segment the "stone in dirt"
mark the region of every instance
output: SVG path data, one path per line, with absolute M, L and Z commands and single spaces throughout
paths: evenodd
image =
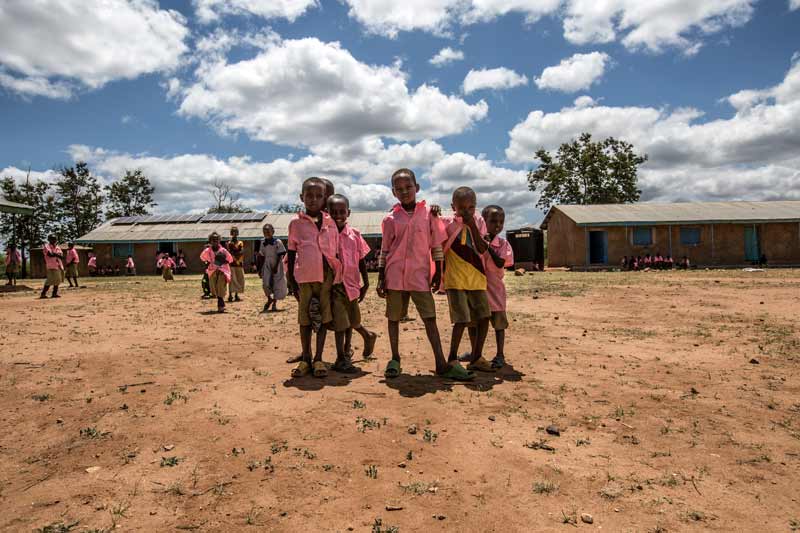
M 515 276 L 523 276 L 525 275 L 525 271 L 523 268 L 519 268 L 514 271 L 515 272 Z
M 408 426 L 408 433 L 412 435 L 416 434 L 417 432 L 417 428 L 416 424 L 412 424 Z
M 750 364 L 760 364 L 760 361 L 758 359 L 754 358 L 753 358 L 749 360 Z
M 386 504 L 385 509 L 388 511 L 397 511 L 402 510 L 405 508 L 401 505 L 397 504 Z
M 587 513 L 583 513 L 582 515 L 581 513 L 581 521 L 587 524 L 592 524 L 593 522 L 593 516 Z
M 93 466 L 85 469 L 86 472 L 91 474 L 99 471 L 102 468 L 99 466 Z
M 551 435 L 558 436 L 560 436 L 560 430 L 558 426 L 552 425 L 550 425 L 546 427 L 546 432 Z

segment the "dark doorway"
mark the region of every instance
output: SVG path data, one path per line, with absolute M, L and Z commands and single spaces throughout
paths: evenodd
M 607 264 L 607 231 L 591 231 L 589 234 L 589 258 L 591 264 Z

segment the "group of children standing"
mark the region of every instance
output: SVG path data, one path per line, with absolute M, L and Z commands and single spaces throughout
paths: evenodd
M 624 256 L 621 261 L 620 266 L 622 270 L 628 271 L 649 270 L 653 269 L 658 270 L 671 270 L 676 267 L 682 269 L 686 269 L 690 268 L 690 263 L 689 259 L 686 255 L 680 260 L 676 264 L 671 255 L 662 256 L 659 252 L 651 256 L 649 253 L 644 256 Z
M 70 287 L 79 287 L 78 280 L 78 273 L 79 255 L 72 242 L 68 243 L 66 255 L 57 243 L 57 238 L 53 235 L 48 235 L 47 242 L 43 247 L 43 252 L 46 270 L 46 278 L 45 283 L 39 297 L 41 299 L 47 298 L 48 290 L 52 288 L 51 298 L 60 298 L 58 293 L 59 287 L 66 278 Z
M 413 302 L 424 325 L 434 356 L 436 374 L 446 378 L 468 382 L 475 377 L 474 371 L 493 372 L 504 365 L 504 333 L 509 324 L 505 314 L 506 295 L 503 279 L 505 268 L 514 264 L 510 245 L 498 235 L 503 231 L 505 213 L 500 206 L 487 206 L 480 215 L 476 212 L 477 196 L 471 188 L 459 187 L 452 195 L 453 216 L 442 217 L 438 208 L 417 200 L 419 185 L 413 172 L 402 168 L 392 175 L 392 191 L 398 202 L 383 220 L 377 292 L 386 302 L 386 314 L 392 356 L 384 372 L 386 378 L 397 378 L 402 372 L 399 344 L 400 321 L 407 315 L 409 303 Z M 323 354 L 327 330 L 335 333 L 336 360 L 331 369 L 345 373 L 359 372 L 352 362 L 351 338 L 354 330 L 364 339 L 364 358 L 371 356 L 377 336 L 362 325 L 359 305 L 370 288 L 365 259 L 371 250 L 359 231 L 347 223 L 350 213 L 348 198 L 336 193 L 331 181 L 313 177 L 303 182 L 300 198 L 305 209 L 289 223 L 286 280 L 286 292 L 297 299 L 301 347 L 292 376 L 326 377 L 328 370 Z M 265 227 L 259 270 L 262 274 L 269 305 L 283 296 L 281 261 L 284 252 L 282 244 L 274 239 L 272 227 Z M 230 256 L 213 233 L 204 254 L 213 285 L 219 283 L 215 294 L 223 294 Z M 443 281 L 446 288 L 451 320 L 453 324 L 449 355 L 445 358 L 437 323 L 433 292 L 438 292 Z M 482 355 L 490 324 L 496 332 L 498 352 L 491 362 Z M 463 358 L 468 364 L 466 368 L 459 363 L 458 349 L 465 329 L 469 333 L 471 349 Z M 312 340 L 315 318 L 321 323 L 312 355 Z M 224 303 L 218 295 L 218 305 L 224 308 Z

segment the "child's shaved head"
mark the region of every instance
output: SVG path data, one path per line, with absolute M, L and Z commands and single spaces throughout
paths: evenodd
M 456 203 L 458 200 L 467 198 L 474 199 L 476 198 L 476 194 L 474 190 L 470 187 L 462 186 L 455 189 L 453 193 L 452 198 L 453 203 Z
M 327 198 L 327 204 L 329 208 L 333 204 L 339 202 L 343 202 L 348 210 L 350 208 L 348 199 L 346 196 L 339 194 L 333 194 Z
M 326 178 L 320 178 L 325 185 L 325 197 L 329 197 L 336 193 L 335 192 L 335 188 L 334 183 L 330 180 Z
M 302 187 L 302 191 L 304 194 L 308 187 L 322 187 L 324 191 L 328 189 L 324 179 L 317 177 L 310 177 L 303 181 Z M 332 182 L 330 186 L 333 186 Z
M 505 215 L 503 208 L 499 206 L 495 205 L 487 205 L 482 211 L 482 218 L 487 219 L 491 213 L 496 212 L 500 214 Z
M 391 179 L 392 186 L 394 186 L 395 179 L 399 177 L 403 177 L 410 178 L 415 185 L 416 183 L 416 177 L 413 171 L 409 169 L 405 168 L 401 168 L 394 172 Z

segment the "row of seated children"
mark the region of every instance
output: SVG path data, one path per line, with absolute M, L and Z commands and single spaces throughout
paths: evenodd
M 384 372 L 386 378 L 397 378 L 401 373 L 401 357 L 399 351 L 399 323 L 407 315 L 409 303 L 413 302 L 422 321 L 434 356 L 436 375 L 454 380 L 467 381 L 475 377 L 474 370 L 491 372 L 503 366 L 504 331 L 508 325 L 505 309 L 504 269 L 513 263 L 511 248 L 499 235 L 503 228 L 505 212 L 499 206 L 487 206 L 482 215 L 475 212 L 477 197 L 472 189 L 460 187 L 453 193 L 452 204 L 455 216 L 440 217 L 437 209 L 415 198 L 420 187 L 412 170 L 400 168 L 391 178 L 392 193 L 399 200 L 382 222 L 382 246 L 379 256 L 378 296 L 386 300 L 386 314 L 392 356 Z M 300 198 L 305 209 L 290 222 L 287 277 L 289 292 L 297 299 L 302 352 L 291 376 L 298 377 L 311 373 L 316 377 L 327 376 L 327 366 L 322 360 L 326 330 L 335 331 L 337 358 L 333 369 L 342 372 L 358 372 L 350 360 L 348 337 L 352 329 L 364 336 L 366 356 L 371 351 L 366 345 L 374 346 L 375 335 L 363 328 L 358 304 L 365 296 L 369 285 L 365 259 L 370 249 L 358 231 L 346 224 L 350 213 L 348 199 L 334 193 L 333 184 L 320 178 L 309 178 L 303 182 Z M 449 357 L 445 359 L 436 319 L 436 310 L 432 292 L 437 292 L 443 281 L 446 287 L 451 319 L 453 323 Z M 496 331 L 498 354 L 491 363 L 481 356 L 490 323 Z M 470 334 L 471 346 L 467 369 L 460 365 L 458 355 L 459 345 L 465 329 Z M 319 303 L 320 327 L 312 358 L 313 311 L 315 298 Z M 223 251 L 219 266 L 211 269 L 224 271 L 226 261 Z
M 686 269 L 690 268 L 690 263 L 689 258 L 685 256 L 676 263 L 673 259 L 671 255 L 662 256 L 659 252 L 654 255 L 647 254 L 644 256 L 624 256 L 621 261 L 620 266 L 622 270 L 628 271 L 651 270 L 672 270 L 673 268 Z

